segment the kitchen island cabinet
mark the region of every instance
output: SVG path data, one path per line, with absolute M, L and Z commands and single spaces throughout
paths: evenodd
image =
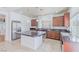
M 30 32 L 32 31 L 28 31 L 21 34 L 21 46 L 27 47 L 35 50 L 36 49 L 40 47 L 42 45 L 43 41 L 43 35 L 46 33 L 41 31 Z

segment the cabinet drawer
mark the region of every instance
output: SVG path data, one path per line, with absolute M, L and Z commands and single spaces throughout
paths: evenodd
M 57 32 L 55 34 L 55 39 L 59 39 L 58 40 L 60 39 L 60 34 L 61 33 Z

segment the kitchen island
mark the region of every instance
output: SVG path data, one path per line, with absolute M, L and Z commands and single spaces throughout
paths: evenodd
M 21 46 L 28 47 L 29 48 L 36 49 L 40 47 L 42 45 L 43 41 L 43 35 L 46 33 L 42 31 L 27 31 L 22 33 L 21 34 Z

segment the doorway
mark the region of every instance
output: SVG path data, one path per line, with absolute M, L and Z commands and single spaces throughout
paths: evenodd
M 5 30 L 6 32 L 5 28 L 6 30 L 5 24 L 6 26 L 5 19 L 5 15 L 0 15 L 0 42 L 4 42 L 5 40 Z

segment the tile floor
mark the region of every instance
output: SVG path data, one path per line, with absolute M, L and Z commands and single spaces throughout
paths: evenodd
M 24 47 L 20 45 L 20 39 L 10 42 L 8 42 L 4 41 L 6 42 L 1 42 L 0 45 L 0 52 L 61 52 L 61 43 L 60 45 L 61 42 L 56 40 L 46 39 L 45 38 L 43 45 L 42 43 L 42 47 L 41 45 L 37 50 L 33 50 L 27 47 Z

